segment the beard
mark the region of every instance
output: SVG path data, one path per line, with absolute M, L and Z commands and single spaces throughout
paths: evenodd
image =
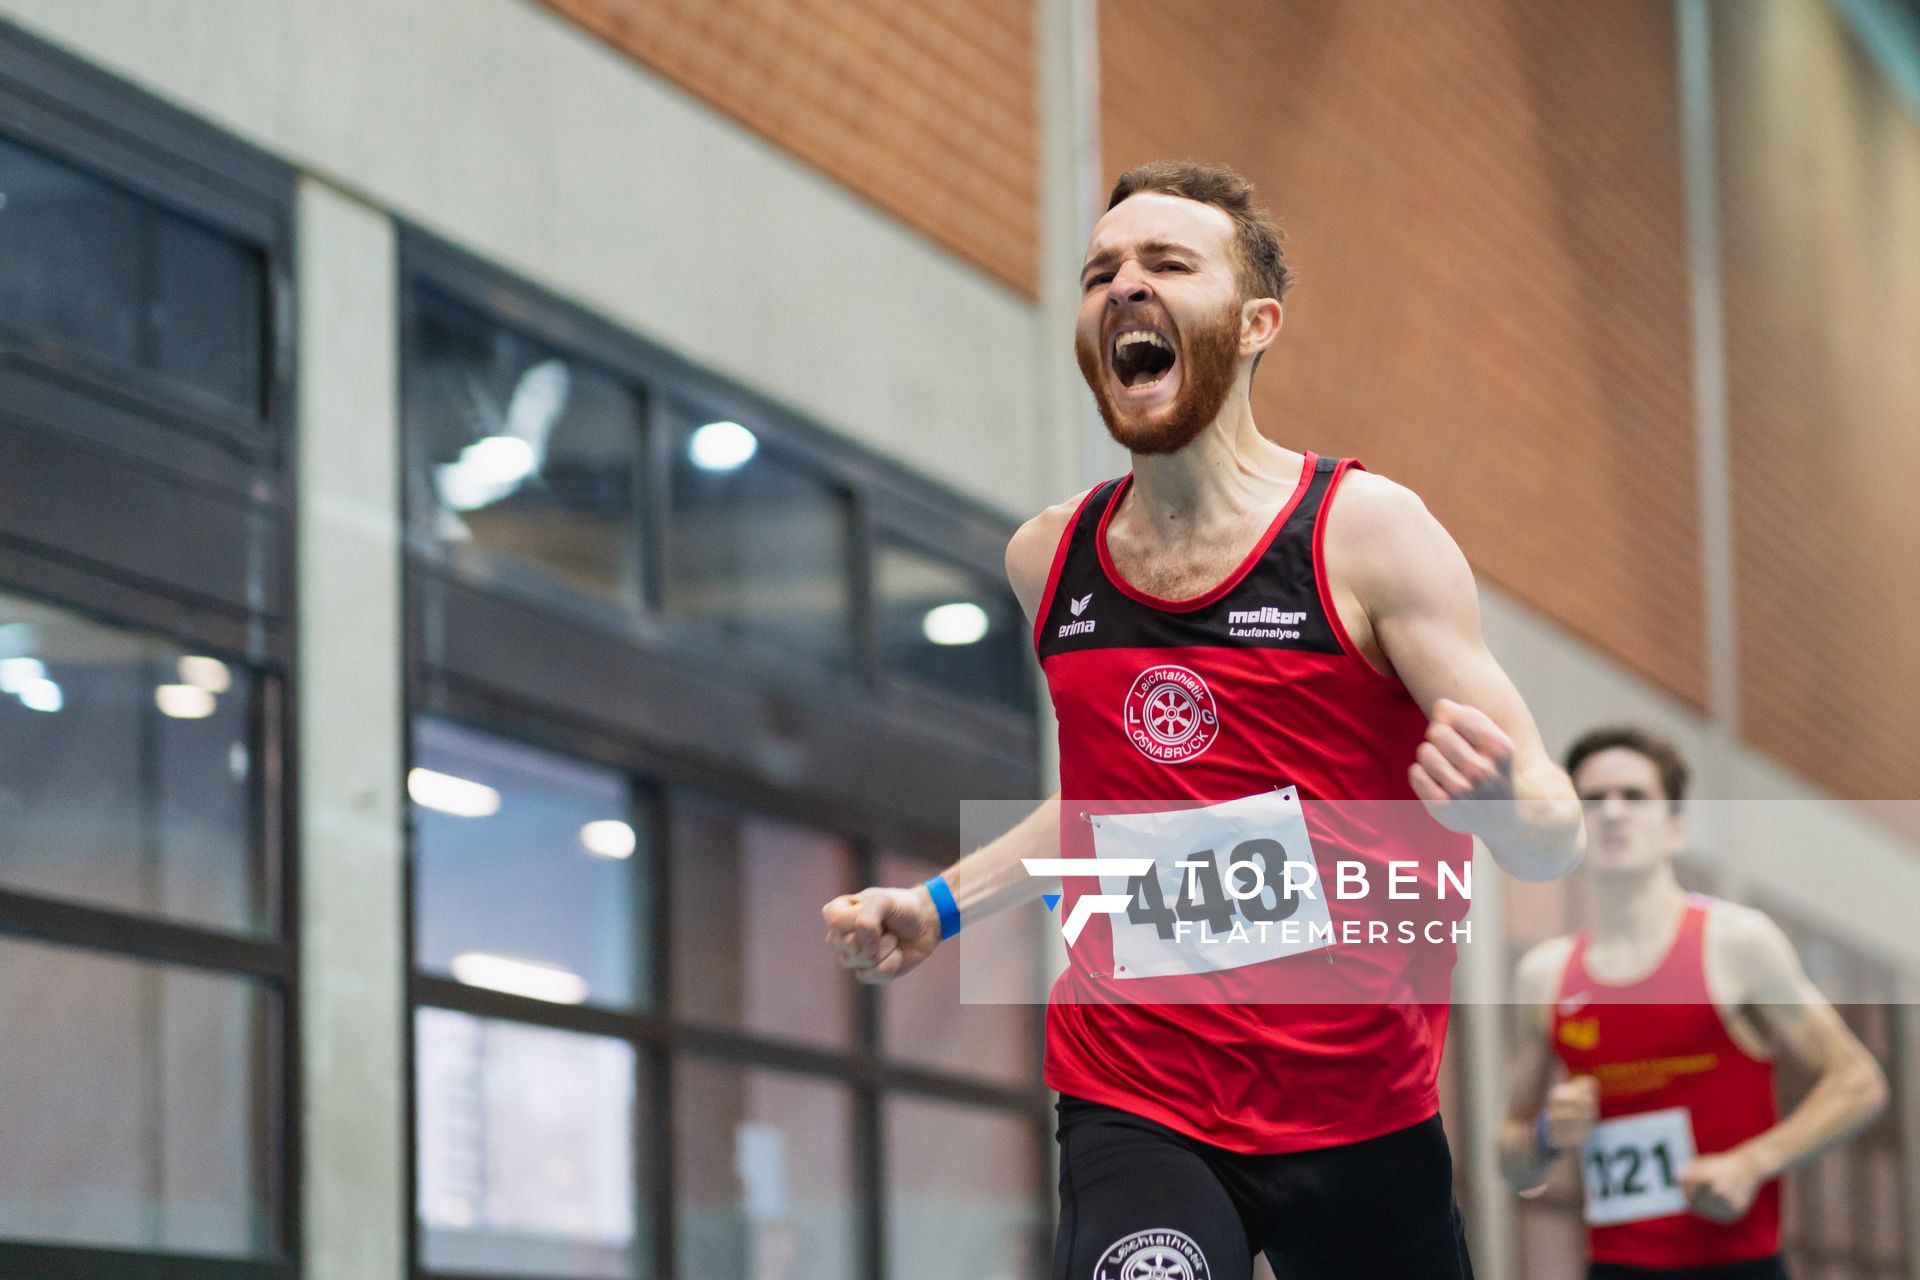
M 1183 332 L 1181 389 L 1170 404 L 1140 414 L 1123 408 L 1113 395 L 1104 358 L 1115 333 L 1133 318 L 1124 314 L 1104 327 L 1098 347 L 1083 338 L 1076 341 L 1076 358 L 1110 436 L 1130 453 L 1140 455 L 1167 455 L 1180 451 L 1216 420 L 1237 379 L 1240 305 L 1235 301 Z

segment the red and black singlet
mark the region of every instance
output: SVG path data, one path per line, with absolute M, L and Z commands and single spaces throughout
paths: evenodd
M 1599 983 L 1586 967 L 1587 932 L 1577 934 L 1559 985 L 1551 1023 L 1552 1047 L 1570 1075 L 1594 1076 L 1599 1082 L 1600 1121 L 1684 1108 L 1695 1149 L 1701 1156 L 1725 1151 L 1774 1126 L 1777 1116 L 1772 1063 L 1750 1055 L 1729 1033 L 1710 994 L 1705 975 L 1705 940 L 1713 899 L 1691 896 L 1669 951 L 1651 974 L 1629 985 Z M 1750 1212 L 1737 1223 L 1722 1224 L 1685 1212 L 1588 1229 L 1593 1261 L 1654 1268 L 1708 1267 L 1766 1258 L 1780 1250 L 1780 1187 L 1777 1180 L 1763 1186 Z M 1679 1174 L 1649 1166 L 1645 1176 Z M 1618 1182 L 1620 1169 L 1597 1171 Z
M 1038 613 L 1035 640 L 1059 724 L 1064 857 L 1094 857 L 1096 840 L 1087 817 L 1128 808 L 1195 808 L 1294 791 L 1326 891 L 1338 862 L 1365 864 L 1372 888 L 1363 899 L 1325 902 L 1335 926 L 1386 926 L 1407 918 L 1451 924 L 1467 910 L 1463 895 L 1436 902 L 1441 864 L 1460 882 L 1471 859 L 1471 841 L 1435 824 L 1414 796 L 1406 777 L 1428 719 L 1399 680 L 1379 673 L 1357 651 L 1333 608 L 1324 566 L 1324 514 L 1352 462 L 1307 454 L 1298 482 L 1255 547 L 1224 581 L 1200 597 L 1174 602 L 1143 593 L 1120 577 L 1106 549 L 1106 530 L 1131 477 L 1103 483 L 1085 498 L 1061 539 Z M 1049 1006 L 1046 1081 L 1059 1091 L 1134 1112 L 1212 1144 L 1242 1152 L 1291 1152 L 1363 1140 L 1421 1122 L 1435 1113 L 1453 947 L 1344 942 L 1197 977 L 1116 977 L 1115 923 L 1099 915 L 1074 944 Z M 1419 902 L 1387 901 L 1388 863 L 1402 864 L 1419 890 Z M 1096 878 L 1068 876 L 1063 881 L 1063 914 L 1084 894 L 1103 892 Z

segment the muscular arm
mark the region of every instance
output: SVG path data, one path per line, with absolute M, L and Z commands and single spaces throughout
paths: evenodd
M 1514 685 L 1486 647 L 1481 628 L 1476 585 L 1463 553 L 1415 495 L 1398 485 L 1363 472 L 1350 476 L 1329 514 L 1326 559 L 1355 614 L 1348 628 L 1364 653 L 1371 649 L 1396 673 L 1432 720 L 1428 736 L 1409 772 L 1414 791 L 1445 826 L 1481 837 L 1504 870 L 1526 881 L 1550 880 L 1568 872 L 1580 859 L 1584 837 L 1579 804 L 1567 776 L 1548 756 L 1531 713 Z
M 922 962 L 941 941 L 937 909 L 924 885 L 907 888 L 874 887 L 830 900 L 822 909 L 829 946 L 860 981 L 871 984 L 889 981 Z M 967 855 L 942 872 L 964 922 L 976 920 L 1032 901 L 1046 891 L 1058 891 L 1058 880 L 1033 877 L 1023 868 L 1022 859 L 1059 857 L 1060 798 L 1057 792 L 1005 833 Z M 1029 620 L 1036 618 L 1057 543 L 1080 500 L 1050 508 L 1021 527 L 1010 542 L 1006 559 L 1009 581 Z
M 1712 962 L 1734 987 L 1739 1005 L 1752 1017 L 1772 1053 L 1815 1076 L 1817 1082 L 1797 1107 L 1772 1127 L 1741 1145 L 1762 1183 L 1820 1155 L 1863 1127 L 1885 1106 L 1889 1091 L 1882 1068 L 1805 975 L 1791 942 L 1770 919 L 1756 910 L 1725 906 L 1717 908 L 1711 923 Z

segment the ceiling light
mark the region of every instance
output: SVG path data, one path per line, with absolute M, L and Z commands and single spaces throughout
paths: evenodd
M 0 660 L 0 693 L 18 694 L 29 682 L 46 679 L 46 669 L 41 660 L 31 657 L 8 657 Z
M 230 668 L 223 662 L 213 657 L 188 655 L 178 659 L 177 668 L 181 682 L 199 688 L 216 695 L 228 692 L 232 682 Z
M 583 846 L 594 855 L 607 858 L 622 859 L 630 857 L 637 847 L 637 836 L 631 825 L 621 820 L 598 820 L 582 825 L 580 835 Z
M 538 459 L 532 445 L 517 436 L 492 434 L 463 448 L 458 466 L 480 484 L 513 484 L 535 471 Z
M 206 689 L 192 684 L 169 684 L 157 686 L 154 692 L 155 704 L 164 715 L 178 719 L 202 719 L 211 715 L 216 707 L 216 697 Z
M 757 452 L 758 440 L 752 431 L 733 421 L 709 422 L 694 431 L 689 441 L 689 456 L 694 465 L 702 470 L 719 472 L 736 470 L 747 463 Z
M 955 602 L 938 606 L 928 611 L 923 620 L 923 632 L 927 640 L 936 645 L 949 646 L 971 645 L 981 640 L 989 631 L 989 617 L 979 605 L 969 602 Z
M 424 807 L 455 816 L 473 818 L 491 816 L 499 811 L 501 800 L 499 792 L 492 787 L 453 775 L 417 767 L 409 771 L 407 780 L 408 792 L 414 802 Z
M 33 710 L 50 713 L 60 711 L 65 704 L 61 687 L 51 679 L 39 678 L 26 681 L 16 693 L 23 706 Z
M 453 958 L 449 967 L 455 978 L 464 984 L 555 1003 L 580 1005 L 588 994 L 587 982 L 579 975 L 559 967 L 484 953 L 464 953 Z

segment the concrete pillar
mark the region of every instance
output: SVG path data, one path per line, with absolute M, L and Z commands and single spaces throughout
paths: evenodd
M 1486 1280 L 1512 1280 L 1516 1275 L 1515 1196 L 1499 1170 L 1497 1138 L 1507 1099 L 1508 980 L 1501 871 L 1484 847 L 1476 844 L 1472 904 L 1468 917 L 1473 930 L 1471 943 L 1463 948 L 1455 977 L 1453 1018 L 1457 1020 L 1466 1132 L 1450 1135 L 1456 1158 L 1464 1163 L 1467 1188 L 1469 1246 L 1476 1274 Z
M 300 954 L 303 1079 L 303 1274 L 311 1280 L 401 1280 L 407 1274 L 406 1015 L 402 760 L 402 625 L 400 581 L 395 233 L 388 218 L 310 178 L 298 191 L 298 718 Z

